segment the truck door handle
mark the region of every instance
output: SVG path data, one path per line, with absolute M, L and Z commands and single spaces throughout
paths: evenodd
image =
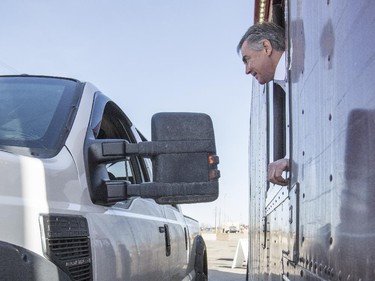
M 165 225 L 163 227 L 159 227 L 159 232 L 161 233 L 165 233 L 165 238 L 166 252 L 166 256 L 170 256 L 171 254 L 171 244 L 170 237 L 169 228 L 167 224 L 163 224 Z
M 184 227 L 185 242 L 185 249 L 188 250 L 188 236 L 187 229 L 188 228 Z

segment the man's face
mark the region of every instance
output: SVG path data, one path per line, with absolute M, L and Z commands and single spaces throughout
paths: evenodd
M 263 43 L 263 48 L 259 51 L 252 49 L 248 44 L 246 40 L 241 47 L 241 52 L 244 64 L 245 64 L 245 70 L 246 74 L 250 74 L 255 77 L 260 84 L 264 84 L 272 80 L 273 80 L 275 72 L 275 66 L 271 58 L 269 46 L 268 45 L 269 43 L 266 39 Z

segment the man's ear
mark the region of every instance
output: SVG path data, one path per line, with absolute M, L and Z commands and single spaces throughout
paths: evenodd
M 263 49 L 269 57 L 272 53 L 273 49 L 271 44 L 269 40 L 265 39 L 262 43 L 263 47 Z

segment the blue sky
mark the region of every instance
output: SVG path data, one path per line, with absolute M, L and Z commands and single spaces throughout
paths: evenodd
M 105 0 L 66 0 L 62 1 L 40 0 L 1 0 L 0 32 L 2 39 L 0 46 L 0 74 L 37 74 L 63 76 L 91 82 L 118 104 L 146 137 L 150 139 L 150 119 L 155 112 L 172 111 L 203 112 L 209 114 L 213 120 L 216 138 L 217 151 L 221 162 L 220 196 L 216 202 L 204 204 L 183 205 L 184 212 L 206 224 L 213 224 L 219 221 L 229 223 L 248 222 L 248 142 L 251 78 L 246 76 L 241 60 L 236 51 L 237 42 L 252 23 L 253 9 L 253 0 Z

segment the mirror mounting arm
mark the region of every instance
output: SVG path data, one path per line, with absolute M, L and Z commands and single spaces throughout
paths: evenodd
M 211 140 L 189 141 L 151 141 L 136 143 L 129 143 L 123 140 L 105 140 L 105 142 L 97 142 L 91 145 L 92 146 L 98 160 L 106 161 L 110 161 L 128 156 L 134 156 L 151 157 L 162 154 L 169 154 L 174 153 L 178 154 L 187 153 L 193 153 L 208 152 L 215 153 L 215 143 Z

